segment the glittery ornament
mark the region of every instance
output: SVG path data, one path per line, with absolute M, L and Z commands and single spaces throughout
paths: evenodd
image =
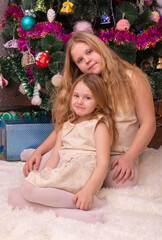
M 44 4 L 44 0 L 37 0 L 36 5 L 34 9 L 35 11 L 39 11 L 47 13 L 46 12 L 46 8 Z
M 41 104 L 42 100 L 40 97 L 39 90 L 40 92 L 41 87 L 39 83 L 36 83 L 34 87 L 33 96 L 32 100 L 31 101 L 32 104 L 34 105 L 38 105 L 39 106 Z
M 62 9 L 61 7 L 60 13 L 65 14 L 70 14 L 74 13 L 74 9 L 72 8 L 74 8 L 74 4 L 72 2 L 66 1 L 68 2 L 64 2 L 62 5 Z
M 0 74 L 0 88 L 2 89 L 8 85 L 8 81 L 7 80 L 3 78 L 2 74 Z
M 110 16 L 109 16 L 106 14 L 105 14 L 101 16 L 101 24 L 109 24 L 110 22 Z
M 36 56 L 35 61 L 38 66 L 42 68 L 47 68 L 50 60 L 50 54 L 49 56 L 48 52 L 39 52 Z
M 31 54 L 29 49 L 26 51 L 22 52 L 23 56 L 21 60 L 22 67 L 27 67 L 31 65 L 35 64 L 35 59 L 33 55 Z
M 55 12 L 51 7 L 47 12 L 47 18 L 50 23 L 55 19 Z
M 10 40 L 4 44 L 3 44 L 5 48 L 18 48 L 18 45 L 15 39 L 13 38 L 14 39 Z
M 160 19 L 160 15 L 157 11 L 153 11 L 151 14 L 150 19 L 151 17 L 151 21 L 152 20 L 157 23 L 158 23 Z

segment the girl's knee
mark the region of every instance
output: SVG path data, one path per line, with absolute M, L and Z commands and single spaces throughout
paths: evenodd
M 20 188 L 21 192 L 21 193 L 26 200 L 31 201 L 32 201 L 34 197 L 35 191 L 34 187 L 35 187 L 34 185 L 24 180 Z
M 133 179 L 130 181 L 128 178 L 123 184 L 121 181 L 118 183 L 117 184 L 115 179 L 114 181 L 113 178 L 116 168 L 115 168 L 112 170 L 110 170 L 104 182 L 104 186 L 103 184 L 104 187 L 115 188 L 122 188 L 133 187 L 137 185 L 138 177 L 138 169 L 136 165 L 135 168 L 135 175 Z

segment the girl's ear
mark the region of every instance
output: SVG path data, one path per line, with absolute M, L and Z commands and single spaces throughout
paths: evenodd
M 94 111 L 97 112 L 98 112 L 100 108 L 98 104 L 97 105 Z

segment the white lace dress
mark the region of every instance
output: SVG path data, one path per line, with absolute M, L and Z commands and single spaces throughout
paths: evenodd
M 69 122 L 66 122 L 63 127 L 62 134 L 62 139 L 63 145 L 59 151 L 60 157 L 60 161 L 56 169 L 46 168 L 39 172 L 33 171 L 29 173 L 28 177 L 25 179 L 29 182 L 40 187 L 48 187 L 57 188 L 68 191 L 74 193 L 78 192 L 82 188 L 83 188 L 86 183 L 89 179 L 93 172 L 96 165 L 96 149 L 95 145 L 94 134 L 95 128 L 97 124 L 103 117 L 99 115 L 98 119 L 94 119 L 82 122 L 77 124 L 73 124 Z

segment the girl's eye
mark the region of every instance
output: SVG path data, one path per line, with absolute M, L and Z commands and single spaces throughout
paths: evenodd
M 93 51 L 91 50 L 92 49 L 88 50 L 88 54 L 89 54 Z
M 73 95 L 74 98 L 78 98 L 80 96 L 76 94 Z
M 85 99 L 90 100 L 88 99 L 92 99 L 88 96 L 86 96 Z
M 78 63 L 81 63 L 82 59 L 81 57 L 78 61 Z

